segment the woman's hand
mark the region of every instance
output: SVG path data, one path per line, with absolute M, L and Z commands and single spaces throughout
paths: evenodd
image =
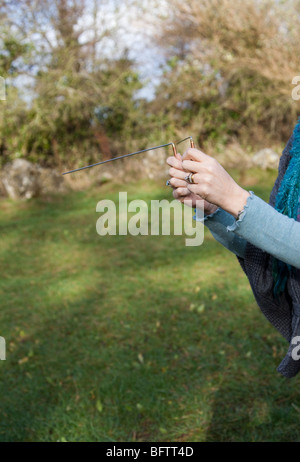
M 194 172 L 193 179 L 194 184 L 187 183 L 186 188 L 192 193 L 201 197 L 210 203 L 222 208 L 231 214 L 236 218 L 245 205 L 250 193 L 239 186 L 221 165 L 213 158 L 196 149 L 190 148 L 184 153 L 182 160 L 182 166 L 185 172 Z M 185 173 L 184 176 L 188 175 Z
M 173 156 L 168 158 L 167 162 L 170 167 L 169 173 L 171 177 L 170 184 L 173 189 L 173 197 L 183 203 L 187 199 L 190 201 L 185 204 L 194 207 L 199 207 L 199 204 L 203 205 L 202 209 L 203 209 L 205 214 L 208 215 L 214 212 L 218 207 L 210 203 L 205 200 L 200 196 L 190 191 L 187 187 L 188 183 L 184 179 L 188 174 L 183 170 L 182 161 L 182 157 L 178 153 L 176 158 Z

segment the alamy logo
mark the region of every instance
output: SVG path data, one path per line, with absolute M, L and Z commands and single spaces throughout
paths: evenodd
M 175 200 L 170 202 L 166 200 L 152 200 L 150 204 L 142 200 L 135 200 L 127 202 L 127 192 L 119 192 L 119 206 L 110 200 L 103 200 L 97 203 L 96 211 L 102 213 L 96 224 L 97 233 L 101 236 L 112 235 L 129 235 L 133 236 L 142 235 L 150 235 L 154 236 L 163 235 L 171 235 L 171 226 L 173 223 L 174 235 L 183 235 L 183 230 L 185 235 L 192 239 L 185 239 L 185 246 L 198 246 L 202 244 L 204 239 L 204 228 L 203 223 L 193 220 L 194 209 L 193 211 L 191 200 L 186 199 L 183 208 L 181 203 Z M 196 206 L 198 209 L 198 218 L 202 218 L 204 214 L 200 217 L 203 206 L 203 200 L 198 200 Z
M 298 361 L 300 358 L 300 336 L 297 336 L 293 338 L 291 342 L 292 345 L 297 345 L 292 351 L 292 356 L 293 360 Z
M 0 76 L 0 100 L 6 100 L 6 87 L 5 80 L 4 78 Z
M 292 81 L 292 84 L 297 86 L 293 89 L 292 93 L 292 96 L 293 100 L 297 101 L 300 100 L 300 76 L 295 76 Z
M 0 337 L 0 360 L 6 360 L 6 342 L 4 338 L 2 337 Z

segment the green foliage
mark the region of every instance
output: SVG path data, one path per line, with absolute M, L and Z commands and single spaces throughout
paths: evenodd
M 168 58 L 163 79 L 156 95 L 163 108 L 167 107 L 169 117 L 175 121 L 176 129 L 180 130 L 181 125 L 188 127 L 202 146 L 208 140 L 213 140 L 218 143 L 226 143 L 236 138 L 245 145 L 275 140 L 279 142 L 288 138 L 297 119 L 297 103 L 292 98 L 292 78 L 298 73 L 299 63 L 299 32 L 296 5 L 291 2 L 283 2 L 279 4 L 262 0 L 255 2 L 251 0 L 205 0 L 201 1 L 191 0 L 188 5 L 176 0 L 168 2 L 172 12 L 167 20 L 163 20 L 162 34 L 159 43 Z
M 1 30 L 2 40 L 2 48 L 0 51 L 0 67 L 1 75 L 5 75 L 11 74 L 17 71 L 18 67 L 15 61 L 19 58 L 27 55 L 30 50 L 30 45 L 22 43 L 15 37 L 8 35 L 5 30 Z
M 289 1 L 277 2 L 242 0 L 191 0 L 188 5 L 178 0 L 170 1 L 170 14 L 155 21 L 157 34 L 154 38 L 165 58 L 162 68 L 162 77 L 151 102 L 137 97 L 143 86 L 137 67 L 126 50 L 122 54 L 117 46 L 109 56 L 105 47 L 107 38 L 115 40 L 114 31 L 107 25 L 101 30 L 96 21 L 91 25 L 79 25 L 88 2 L 82 0 L 58 1 L 42 0 L 33 8 L 30 2 L 15 1 L 19 8 L 17 13 L 9 7 L 11 1 L 4 2 L 0 24 L 0 74 L 7 78 L 7 102 L 0 102 L 0 167 L 9 160 L 21 156 L 46 165 L 68 168 L 78 167 L 124 153 L 192 135 L 200 146 L 220 146 L 234 141 L 253 148 L 270 143 L 284 144 L 290 135 L 298 114 L 297 102 L 292 99 L 292 78 L 298 74 L 299 36 L 297 5 Z M 94 17 L 102 13 L 103 3 L 95 1 Z M 147 2 L 142 14 L 150 7 Z M 47 35 L 50 29 L 52 38 Z M 114 12 L 117 18 L 118 8 Z
M 26 96 L 27 105 L 20 100 L 15 82 L 11 80 L 11 85 L 0 123 L 2 139 L 1 164 L 15 156 L 17 152 L 27 159 L 48 165 L 65 166 L 83 165 L 88 162 L 113 156 L 121 141 L 130 144 L 131 139 L 141 137 L 139 130 L 142 111 L 141 104 L 135 97 L 136 93 L 141 87 L 138 73 L 132 68 L 133 64 L 125 52 L 122 57 L 109 59 L 97 53 L 95 47 L 101 39 L 97 39 L 83 46 L 76 28 L 82 14 L 80 2 L 73 1 L 74 5 L 62 1 L 50 7 L 52 16 L 41 11 L 35 17 L 38 23 L 32 23 L 31 15 L 27 19 L 29 29 L 34 41 L 34 31 L 44 23 L 51 25 L 56 36 L 56 41 L 51 44 L 41 35 L 35 48 L 9 37 L 2 41 L 0 53 L 0 65 L 15 76 L 24 74 L 24 65 L 26 73 L 33 69 L 37 71 L 29 74 L 33 77 L 33 85 Z M 30 5 L 24 10 L 30 13 Z M 4 30 L 4 25 L 0 25 L 0 31 Z

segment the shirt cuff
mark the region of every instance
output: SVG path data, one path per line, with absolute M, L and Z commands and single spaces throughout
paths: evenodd
M 243 221 L 245 216 L 246 216 L 248 209 L 251 205 L 251 201 L 253 201 L 255 197 L 254 193 L 253 191 L 249 191 L 250 195 L 247 199 L 247 201 L 243 209 L 239 215 L 238 219 L 234 220 L 232 225 L 228 226 L 227 229 L 228 232 L 235 232 L 240 226 Z
M 300 249 L 299 245 L 300 239 L 300 223 L 295 220 L 284 215 L 275 210 L 272 206 L 258 197 L 252 191 L 249 196 L 242 212 L 232 225 L 227 226 L 227 234 L 239 236 L 265 252 L 287 264 L 293 266 L 300 270 Z
M 213 219 L 217 214 L 220 210 L 220 208 L 219 208 L 212 213 L 213 214 L 205 215 L 203 210 L 195 208 L 195 214 L 193 218 L 195 221 L 204 223 L 206 221 L 209 219 Z

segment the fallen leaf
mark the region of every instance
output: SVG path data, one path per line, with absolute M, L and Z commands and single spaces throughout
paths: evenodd
M 103 410 L 103 406 L 101 401 L 99 400 L 97 400 L 96 405 L 96 407 L 97 411 L 101 413 Z
M 205 306 L 206 305 L 202 304 L 197 308 L 197 312 L 200 313 L 204 312 L 205 308 Z

